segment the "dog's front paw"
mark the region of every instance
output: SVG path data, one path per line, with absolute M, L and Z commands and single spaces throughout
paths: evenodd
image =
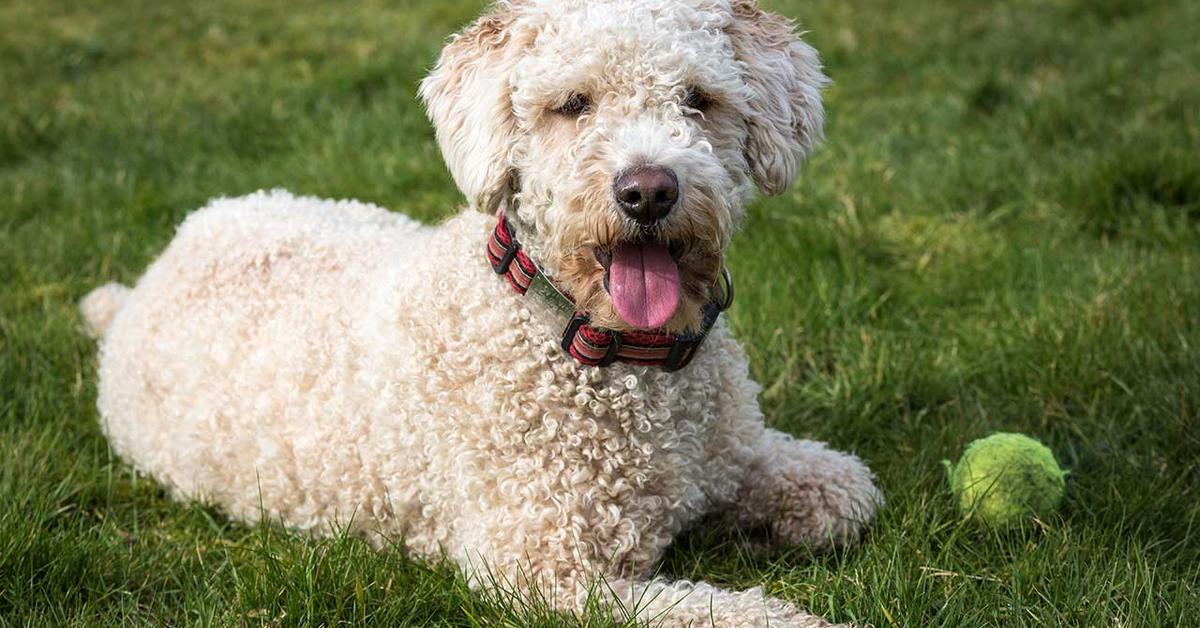
M 761 588 L 756 588 L 731 594 L 727 603 L 721 608 L 713 608 L 710 618 L 713 626 L 722 627 L 727 626 L 775 628 L 849 628 L 847 624 L 832 624 L 821 618 L 805 611 L 786 601 L 765 595 Z M 707 627 L 708 623 L 701 622 Z
M 740 524 L 750 526 L 767 526 L 774 544 L 787 545 L 803 545 L 820 550 L 856 541 L 883 501 L 882 495 L 875 485 L 873 474 L 858 457 L 830 449 L 821 443 L 796 439 L 775 430 L 768 430 L 759 443 L 757 455 L 745 479 L 739 496 L 738 515 Z
M 664 584 L 660 581 L 658 590 L 652 592 L 653 597 L 639 611 L 638 618 L 650 618 L 649 625 L 664 628 L 829 628 L 836 626 L 783 600 L 767 596 L 760 587 L 737 592 L 723 590 L 706 583 L 678 583 Z

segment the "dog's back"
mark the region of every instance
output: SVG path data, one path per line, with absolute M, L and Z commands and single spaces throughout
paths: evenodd
M 118 454 L 183 496 L 210 500 L 240 518 L 255 520 L 262 514 L 282 518 L 298 528 L 313 528 L 334 519 L 332 509 L 362 500 L 361 482 L 352 477 L 317 478 L 323 473 L 360 469 L 364 479 L 372 470 L 337 458 L 358 455 L 344 446 L 364 417 L 337 411 L 338 396 L 350 394 L 364 340 L 357 328 L 382 263 L 412 247 L 403 243 L 422 239 L 426 230 L 406 217 L 364 204 L 321 201 L 275 192 L 220 200 L 188 217 L 173 241 L 132 290 L 113 284 L 99 288 L 81 304 L 93 333 L 102 336 L 98 403 L 105 431 Z

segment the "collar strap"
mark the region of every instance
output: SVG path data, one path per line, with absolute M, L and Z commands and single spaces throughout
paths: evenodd
M 535 263 L 522 249 L 511 227 L 501 212 L 486 249 L 487 258 L 496 274 L 504 276 L 514 290 L 521 296 L 543 284 L 543 289 L 538 290 L 573 314 L 563 334 L 561 344 L 564 350 L 580 363 L 590 366 L 606 366 L 618 362 L 649 366 L 659 366 L 669 371 L 680 370 L 691 361 L 722 311 L 732 304 L 733 290 L 731 278 L 727 270 L 722 272 L 725 285 L 723 298 L 706 304 L 703 309 L 703 323 L 697 332 L 679 335 L 652 331 L 631 331 L 621 332 L 591 325 L 587 314 L 574 309 L 574 302 L 554 286 Z

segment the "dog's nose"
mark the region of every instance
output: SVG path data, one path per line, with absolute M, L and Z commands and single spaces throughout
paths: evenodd
M 671 169 L 659 166 L 647 165 L 626 170 L 617 177 L 614 183 L 614 194 L 618 204 L 627 215 L 642 225 L 650 225 L 666 216 L 678 201 L 679 188 L 677 177 Z

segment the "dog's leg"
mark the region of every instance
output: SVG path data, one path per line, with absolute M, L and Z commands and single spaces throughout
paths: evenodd
M 755 446 L 755 454 L 748 468 L 732 513 L 739 525 L 748 527 L 767 526 L 773 543 L 784 545 L 803 545 L 819 550 L 855 541 L 884 499 L 874 483 L 873 474 L 861 460 L 853 455 L 832 450 L 822 443 L 797 439 L 773 429 L 766 429 Z
M 624 579 L 592 579 L 585 585 L 569 578 L 553 583 L 544 581 L 531 590 L 529 581 L 519 585 L 515 591 L 505 586 L 506 590 L 542 603 L 549 602 L 560 612 L 573 613 L 584 620 L 597 611 L 611 616 L 618 625 L 645 625 L 660 628 L 825 628 L 833 625 L 785 601 L 768 596 L 759 587 L 737 592 L 724 590 L 704 582 L 674 581 L 663 579 L 636 581 Z M 492 577 L 485 586 L 508 580 Z
M 547 605 L 558 611 L 585 619 L 599 613 L 610 616 L 617 624 L 675 628 L 736 627 L 824 628 L 831 624 L 785 601 L 768 596 L 758 587 L 734 593 L 703 582 L 673 581 L 661 578 L 646 580 L 626 576 L 631 568 L 564 553 L 552 559 L 544 550 L 537 562 L 518 559 L 516 553 L 505 553 L 502 549 L 489 557 L 478 555 L 472 560 L 461 563 L 473 587 L 482 589 L 485 598 L 504 600 L 522 597 L 537 608 Z
M 672 581 L 658 579 L 644 582 L 619 581 L 608 583 L 607 592 L 612 597 L 613 617 L 622 622 L 632 619 L 652 626 L 689 628 L 716 627 L 746 627 L 824 628 L 833 625 L 820 618 L 801 610 L 788 602 L 767 596 L 759 587 L 737 592 L 727 591 L 704 582 Z

